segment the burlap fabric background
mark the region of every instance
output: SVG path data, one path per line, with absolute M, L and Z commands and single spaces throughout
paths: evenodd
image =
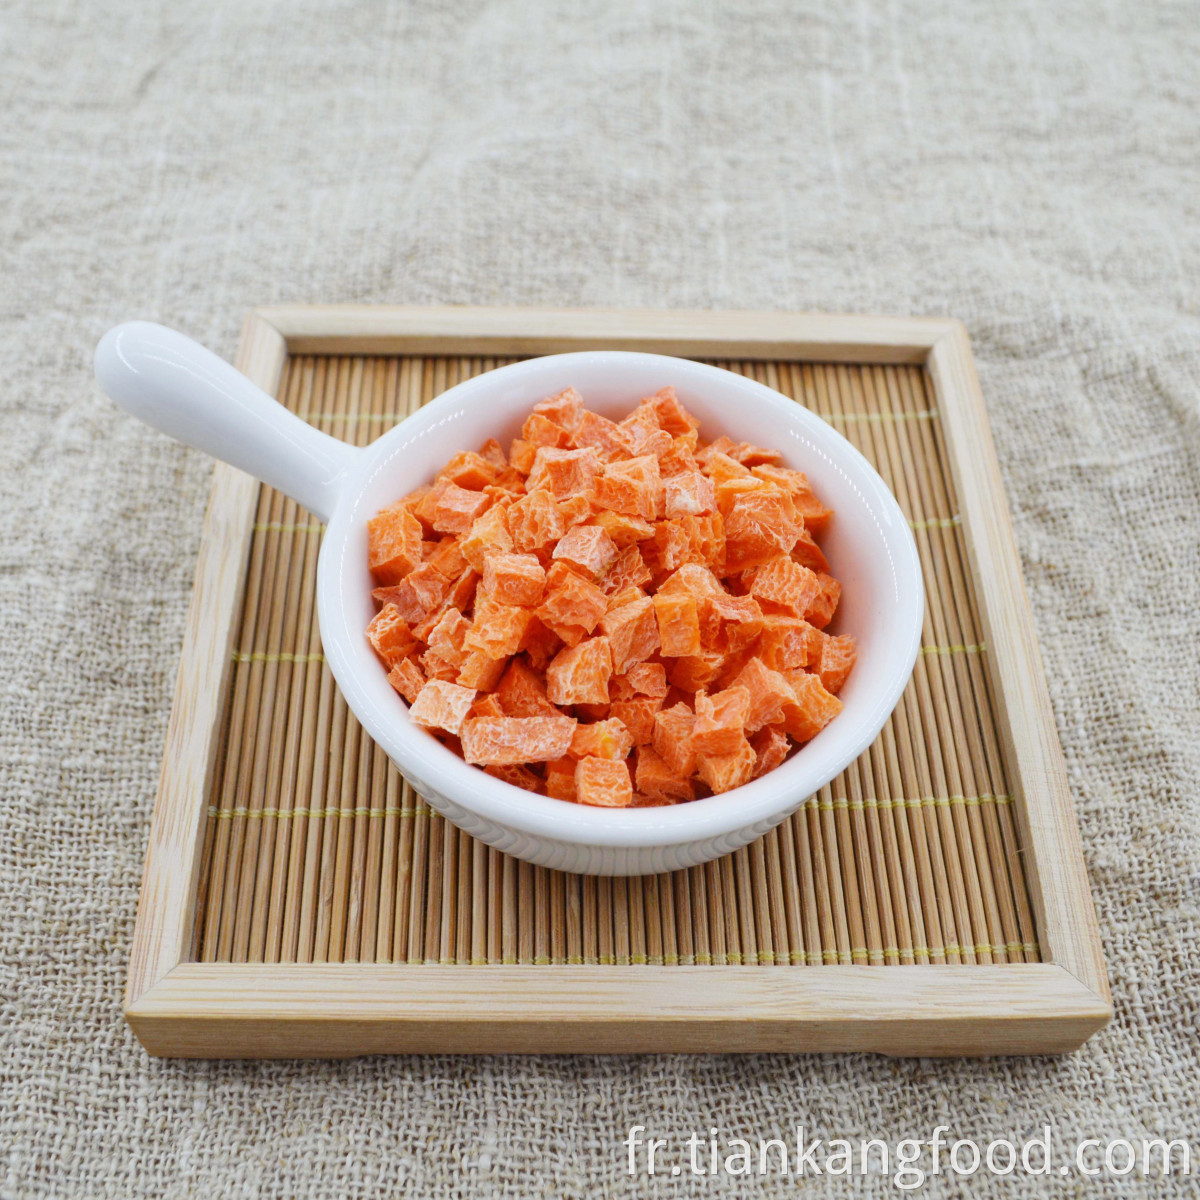
M 801 1121 L 829 1136 L 919 1136 L 946 1122 L 961 1136 L 1021 1136 L 1050 1122 L 1058 1137 L 1200 1136 L 1196 958 L 1200 926 L 1200 535 L 1200 8 L 1194 3 L 634 3 L 135 3 L 49 4 L 27 0 L 0 9 L 0 766 L 0 1046 L 0 1192 L 2 1196 L 628 1195 L 648 1187 L 626 1177 L 619 1141 L 633 1122 L 662 1137 L 706 1129 L 768 1137 Z M 1111 1028 L 1068 1059 L 948 1063 L 844 1057 L 367 1060 L 336 1064 L 173 1064 L 148 1060 L 125 1027 L 119 1009 L 146 837 L 211 464 L 118 414 L 91 382 L 91 348 L 109 324 L 138 315 L 174 324 L 231 357 L 245 309 L 274 301 L 369 301 L 817 309 L 960 315 L 969 326 L 999 446 L 1106 944 L 1118 1014 Z M 792 1195 L 795 1182 L 661 1182 L 661 1194 Z M 1162 1194 L 1134 1179 L 1098 1181 L 1091 1195 Z M 1038 1195 L 1049 1181 L 1013 1178 L 996 1190 Z

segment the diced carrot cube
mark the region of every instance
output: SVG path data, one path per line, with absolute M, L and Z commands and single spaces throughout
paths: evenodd
M 466 655 L 465 639 L 471 627 L 471 623 L 456 607 L 451 607 L 442 614 L 430 631 L 426 640 L 431 649 L 436 650 L 456 667 L 460 667 Z
M 575 729 L 569 753 L 574 758 L 592 757 L 622 760 L 628 756 L 633 747 L 633 741 L 629 730 L 620 719 L 611 717 L 591 724 L 578 723 Z
M 695 518 L 680 518 L 673 520 L 663 520 L 656 523 L 654 539 L 640 544 L 639 548 L 653 577 L 661 578 L 668 575 L 690 559 L 691 539 L 683 521 Z
M 644 401 L 617 425 L 628 451 L 632 456 L 652 455 L 656 457 L 671 447 L 673 437 L 660 428 L 654 406 L 652 402 Z
M 427 681 L 423 673 L 411 658 L 403 658 L 393 666 L 387 677 L 388 681 L 397 692 L 406 699 L 410 705 L 414 702 Z
M 600 628 L 607 636 L 612 648 L 613 668 L 616 673 L 624 675 L 634 664 L 645 660 L 659 648 L 658 625 L 652 600 L 648 596 L 608 611 L 600 620 Z
M 563 640 L 539 618 L 535 616 L 522 642 L 522 647 L 531 667 L 543 675 L 546 667 L 553 656 L 563 646 Z
M 521 476 L 527 476 L 532 469 L 538 447 L 534 444 L 522 438 L 514 438 L 510 445 L 509 454 L 510 468 L 515 471 Z
M 856 660 L 856 644 L 854 638 L 848 635 L 841 635 L 834 637 L 828 637 L 823 640 L 816 670 L 825 689 L 830 693 L 836 695 L 841 690 Z
M 753 475 L 785 488 L 790 494 L 797 511 L 803 520 L 806 529 L 819 536 L 825 531 L 833 512 L 822 504 L 813 491 L 805 474 L 777 466 L 759 465 L 752 468 Z
M 654 749 L 666 762 L 674 775 L 689 779 L 696 770 L 696 751 L 693 739 L 695 715 L 685 704 L 680 703 L 656 713 L 652 743 Z
M 652 455 L 644 455 L 624 461 L 608 464 L 595 480 L 594 501 L 599 506 L 649 521 L 656 519 L 661 503 L 662 484 L 657 459 Z
M 781 554 L 789 554 L 799 535 L 802 524 L 788 495 L 779 489 L 768 487 L 741 495 L 734 503 L 725 519 L 724 528 L 726 540 L 726 566 L 729 571 L 738 571 L 760 565 Z
M 811 663 L 812 636 L 819 632 L 800 618 L 779 614 L 767 614 L 762 617 L 761 631 L 758 644 L 758 652 L 765 666 L 780 672 L 805 667 Z
M 810 532 L 806 529 L 801 529 L 796 542 L 792 549 L 792 559 L 815 572 L 827 572 L 829 568 L 827 559 Z
M 726 571 L 726 537 L 723 517 L 718 511 L 707 514 L 681 518 L 689 535 L 689 556 L 691 560 L 722 574 Z
M 702 650 L 699 654 L 681 657 L 671 660 L 668 669 L 668 678 L 673 686 L 685 692 L 693 693 L 705 688 L 715 680 L 721 672 L 725 662 L 725 656 L 721 651 L 711 650 Z
M 506 660 L 502 658 L 494 658 L 480 651 L 472 651 L 465 659 L 457 681 L 460 685 L 483 691 L 490 691 L 496 687 L 501 678 L 506 666 Z
M 759 634 L 763 627 L 764 617 L 756 600 L 751 596 L 734 596 L 723 592 L 705 598 L 700 602 L 701 625 L 701 635 L 706 644 L 721 649 L 726 653 L 734 653 L 751 643 Z
M 720 485 L 730 480 L 749 477 L 750 473 L 748 469 L 727 454 L 719 451 L 709 454 L 704 458 L 702 469 L 708 475 L 715 485 Z
M 722 434 L 711 442 L 698 444 L 695 454 L 698 462 L 705 466 L 714 454 L 727 454 L 735 445 L 734 441 L 726 435 Z
M 429 494 L 422 500 L 417 514 L 426 517 L 435 532 L 458 534 L 464 534 L 469 531 L 473 523 L 492 503 L 491 498 L 482 492 L 465 489 L 443 478 L 437 482 Z
M 457 682 L 461 668 L 457 666 L 447 657 L 437 650 L 427 649 L 420 657 L 420 665 L 426 676 L 431 680 L 441 680 L 447 682 Z
M 700 515 L 712 512 L 717 507 L 712 481 L 697 470 L 690 470 L 671 475 L 664 480 L 664 516 L 669 519 L 690 515 Z
M 778 557 L 762 565 L 754 574 L 750 587 L 750 594 L 762 602 L 768 602 L 796 616 L 801 616 L 808 610 L 820 587 L 816 573 L 789 558 Z
M 422 527 L 409 508 L 395 505 L 368 521 L 368 564 L 374 578 L 382 584 L 395 584 L 421 562 Z
M 560 716 L 519 718 L 501 717 L 469 717 L 463 722 L 461 734 L 464 756 L 468 762 L 484 765 L 520 765 L 563 758 L 567 754 L 576 722 L 573 718 Z
M 768 724 L 781 721 L 784 706 L 795 702 L 795 693 L 788 680 L 783 674 L 768 667 L 757 657 L 751 657 L 734 679 L 735 686 L 747 689 L 750 699 L 750 708 L 744 724 L 748 732 L 753 732 Z
M 675 436 L 687 434 L 698 427 L 699 422 L 691 415 L 679 400 L 673 387 L 667 386 L 648 399 L 653 406 L 660 427 Z
M 537 450 L 527 482 L 527 488 L 530 492 L 540 489 L 548 490 L 559 500 L 578 495 L 587 495 L 592 491 L 595 478 L 601 466 L 600 458 L 595 449 L 590 447 L 576 450 L 562 449 L 550 446 L 542 446 Z
M 721 583 L 709 569 L 698 563 L 686 563 L 658 586 L 656 594 L 686 593 L 699 600 L 705 596 L 725 594 Z
M 634 746 L 649 744 L 653 741 L 655 715 L 661 710 L 663 697 L 637 696 L 631 698 L 613 700 L 608 710 L 610 715 L 623 723 L 628 730 Z
M 695 720 L 693 728 L 693 742 L 698 754 L 722 755 L 735 751 L 745 737 L 745 727 L 750 714 L 751 694 L 744 686 L 734 686 L 709 696 L 700 691 L 695 698 Z
M 546 794 L 554 798 L 570 802 L 577 802 L 577 791 L 575 781 L 576 761 L 568 757 L 546 763 L 545 774 Z
M 489 764 L 483 768 L 487 774 L 511 785 L 527 791 L 538 793 L 543 792 L 545 785 L 543 780 L 527 766 L 516 764 Z
M 498 441 L 490 437 L 480 448 L 478 452 L 479 456 L 492 466 L 497 473 L 504 471 L 508 466 L 507 457 Z
M 652 598 L 658 626 L 661 652 L 664 656 L 681 657 L 699 653 L 701 649 L 700 632 L 697 603 L 693 596 L 681 593 L 670 593 L 665 595 L 659 594 Z
M 734 750 L 721 754 L 697 754 L 697 772 L 714 794 L 721 794 L 748 783 L 753 777 L 757 762 L 757 755 L 744 734 Z
M 497 466 L 477 453 L 468 450 L 454 455 L 438 475 L 438 479 L 445 479 L 464 489 L 478 491 L 494 482 L 497 472 Z
M 654 524 L 639 517 L 603 508 L 592 516 L 591 523 L 604 530 L 618 548 L 623 549 L 654 535 L 655 528 Z
M 551 557 L 580 567 L 595 579 L 601 578 L 612 564 L 617 555 L 617 548 L 603 528 L 592 525 L 577 525 L 567 531 L 557 544 Z
M 608 704 L 608 683 L 612 673 L 612 664 L 609 639 L 605 637 L 593 637 L 560 651 L 547 667 L 547 694 L 552 703 L 562 705 L 581 704 Z
M 425 727 L 442 729 L 455 735 L 459 734 L 476 695 L 475 690 L 440 680 L 430 680 L 421 691 L 410 709 L 409 715 L 414 722 Z
M 783 715 L 786 732 L 795 740 L 802 743 L 813 739 L 842 709 L 841 702 L 826 690 L 818 675 L 800 671 L 789 673 L 788 678 L 796 694 L 796 703 L 784 707 Z
M 410 654 L 417 646 L 410 627 L 395 604 L 388 604 L 372 619 L 367 628 L 367 637 L 384 665 L 390 668 Z
M 779 451 L 752 445 L 748 443 L 739 443 L 729 452 L 730 456 L 743 465 L 752 468 L 759 465 L 778 463 L 782 456 Z
M 563 564 L 556 564 L 547 574 L 546 598 L 536 611 L 540 620 L 569 644 L 574 644 L 594 630 L 607 608 L 607 599 L 603 591 Z
M 575 495 L 563 500 L 555 501 L 564 533 L 575 526 L 589 520 L 593 511 L 589 498 L 584 495 Z
M 495 693 L 484 693 L 478 695 L 470 710 L 469 715 L 473 717 L 485 716 L 490 717 L 499 717 L 507 715 L 504 711 L 496 697 Z
M 550 492 L 542 488 L 529 493 L 511 505 L 508 511 L 508 523 L 514 546 L 518 552 L 527 553 L 546 549 L 560 538 L 566 530 L 563 518 Z
M 751 742 L 757 758 L 753 776 L 756 778 L 774 769 L 786 759 L 791 747 L 788 737 L 781 726 L 769 725 L 760 729 Z
M 464 643 L 467 650 L 478 651 L 496 659 L 506 658 L 518 652 L 533 620 L 533 612 L 529 609 L 514 605 L 495 603 L 490 600 L 485 604 L 477 604 L 471 630 L 467 633 Z
M 821 588 L 805 614 L 805 619 L 816 628 L 823 629 L 829 624 L 836 610 L 841 594 L 841 585 L 838 580 L 827 574 L 822 573 L 817 576 Z
M 607 598 L 606 612 L 611 613 L 622 607 L 647 598 L 647 594 L 641 587 L 628 587 L 619 591 L 610 593 Z
M 543 412 L 533 411 L 526 420 L 521 430 L 521 438 L 536 448 L 553 447 L 566 447 L 570 440 L 569 434 L 562 426 L 550 419 Z
M 602 807 L 628 807 L 632 804 L 633 792 L 629 769 L 624 762 L 605 758 L 587 757 L 579 760 L 576 767 L 576 784 L 578 803 Z
M 424 565 L 434 570 L 448 582 L 456 580 L 469 565 L 463 552 L 460 540 L 452 535 L 443 538 L 432 547 L 425 560 Z
M 603 584 L 605 590 L 615 594 L 631 588 L 639 588 L 652 580 L 652 574 L 644 560 L 638 545 L 630 544 L 619 551 L 604 577 Z
M 535 404 L 533 411 L 542 415 L 569 433 L 573 433 L 584 413 L 583 399 L 573 386 L 562 391 Z
M 615 423 L 590 411 L 584 411 L 572 435 L 573 442 L 577 448 L 593 447 L 603 462 L 610 462 L 629 457 L 621 432 Z
M 643 661 L 632 666 L 622 677 L 630 685 L 632 695 L 643 695 L 662 698 L 666 695 L 668 688 L 665 667 L 660 663 Z
M 541 676 L 519 657 L 511 660 L 494 694 L 505 715 L 517 717 L 561 715 L 558 710 L 548 699 L 546 686 Z
M 665 805 L 694 799 L 694 788 L 689 778 L 679 776 L 650 745 L 640 745 L 637 750 L 635 773 L 635 785 L 637 792 L 655 804 Z
M 482 575 L 488 556 L 513 551 L 513 541 L 508 528 L 507 508 L 496 504 L 474 521 L 470 529 L 460 542 L 460 547 L 469 564 Z
M 506 554 L 492 554 L 486 559 L 483 572 L 482 587 L 488 598 L 496 603 L 526 607 L 534 607 L 541 602 L 545 586 L 546 572 L 537 558 L 528 554 Z
M 688 436 L 674 436 L 671 446 L 659 456 L 660 473 L 664 480 L 677 475 L 700 471 L 693 452 L 695 447 L 695 432 Z

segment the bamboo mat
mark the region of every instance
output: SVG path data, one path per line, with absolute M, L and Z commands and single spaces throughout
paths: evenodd
M 322 658 L 315 612 L 315 572 L 322 527 L 294 503 L 266 486 L 261 489 L 225 714 L 224 757 L 215 773 L 202 863 L 194 957 L 202 961 L 790 965 L 1032 962 L 1040 957 L 998 737 L 992 687 L 940 423 L 921 368 L 719 361 L 797 399 L 838 428 L 877 468 L 911 519 L 928 590 L 923 642 L 912 681 L 878 740 L 857 762 L 762 840 L 716 862 L 674 874 L 627 879 L 574 876 L 529 866 L 476 842 L 422 803 L 349 713 Z M 289 359 L 279 391 L 283 403 L 326 432 L 363 446 L 451 385 L 507 359 L 297 357 Z

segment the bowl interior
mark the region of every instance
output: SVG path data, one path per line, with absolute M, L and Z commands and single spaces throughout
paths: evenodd
M 442 791 L 473 811 L 530 833 L 606 845 L 651 845 L 719 834 L 789 810 L 831 779 L 870 744 L 896 703 L 911 671 L 919 640 L 923 605 L 921 577 L 913 537 L 895 500 L 866 460 L 830 426 L 792 400 L 742 376 L 686 360 L 638 353 L 588 352 L 528 360 L 461 383 L 390 431 L 365 452 L 359 472 L 349 483 L 327 528 L 319 572 L 319 607 L 325 653 L 348 702 L 368 731 L 421 791 Z M 578 389 L 588 407 L 606 416 L 623 416 L 644 396 L 672 384 L 708 440 L 722 434 L 781 451 L 785 465 L 806 472 L 820 498 L 837 513 L 821 544 L 844 591 L 830 631 L 850 633 L 858 640 L 859 659 L 841 695 L 845 709 L 820 735 L 773 772 L 733 793 L 663 809 L 594 810 L 526 793 L 469 766 L 409 722 L 406 706 L 389 685 L 362 632 L 374 613 L 366 549 L 366 522 L 377 510 L 431 479 L 453 454 L 495 436 L 506 448 L 535 402 L 570 385 Z

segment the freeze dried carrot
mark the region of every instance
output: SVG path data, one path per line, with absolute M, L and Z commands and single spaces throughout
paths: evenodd
M 837 697 L 856 661 L 854 638 L 826 631 L 836 616 L 841 590 L 819 543 L 833 518 L 804 473 L 783 465 L 778 451 L 721 435 L 708 442 L 672 387 L 641 399 L 618 421 L 590 412 L 571 387 L 534 404 L 507 452 L 495 439 L 453 455 L 429 485 L 417 488 L 367 522 L 367 555 L 378 609 L 366 635 L 415 722 L 497 779 L 554 798 L 605 807 L 676 803 L 731 790 L 777 767 L 842 711 Z
M 440 680 L 430 680 L 421 690 L 410 709 L 410 716 L 413 721 L 426 727 L 440 729 L 458 735 L 476 696 L 475 690 Z
M 520 718 L 500 717 L 468 717 L 460 727 L 464 756 L 468 762 L 484 765 L 521 765 L 561 758 L 567 754 L 576 723 L 574 719 L 565 716 Z
M 607 758 L 585 757 L 578 761 L 575 778 L 578 802 L 587 805 L 603 807 L 627 807 L 632 804 L 633 790 L 629 770 L 624 762 Z

